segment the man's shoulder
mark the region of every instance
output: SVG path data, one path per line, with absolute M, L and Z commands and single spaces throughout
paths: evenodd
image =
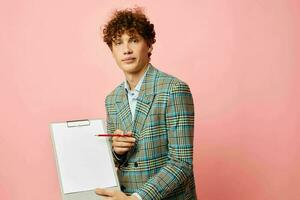
M 179 88 L 185 88 L 189 89 L 189 87 L 187 83 L 178 78 L 174 76 L 159 70 L 157 70 L 156 84 L 155 82 L 157 92 L 168 92 L 168 93 Z
M 123 82 L 121 83 L 113 90 L 106 96 L 105 101 L 106 103 L 111 102 L 115 102 L 115 101 L 118 95 L 119 97 L 120 93 L 120 91 L 121 93 L 123 88 L 124 90 L 124 84 Z

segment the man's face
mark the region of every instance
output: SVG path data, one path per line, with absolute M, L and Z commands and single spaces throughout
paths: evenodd
M 149 60 L 148 53 L 152 51 L 152 47 L 149 47 L 146 42 L 144 38 L 137 33 L 136 33 L 132 35 L 128 35 L 125 31 L 121 36 L 121 37 L 115 39 L 112 44 L 112 52 L 113 56 L 117 63 L 117 64 L 125 74 L 126 75 L 132 75 L 139 74 L 139 72 L 143 71 L 149 62 Z

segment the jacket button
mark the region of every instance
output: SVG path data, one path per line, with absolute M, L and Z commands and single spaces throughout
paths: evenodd
M 128 162 L 125 162 L 124 165 L 124 167 L 128 167 Z
M 121 186 L 121 190 L 123 193 L 126 189 L 126 187 L 122 185 Z
M 134 165 L 136 167 L 138 167 L 138 162 L 135 162 Z

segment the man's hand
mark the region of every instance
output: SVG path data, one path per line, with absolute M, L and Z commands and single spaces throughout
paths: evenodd
M 113 133 L 116 134 L 127 135 L 122 137 L 117 136 L 113 136 L 112 139 L 112 146 L 115 153 L 119 155 L 123 155 L 131 149 L 135 144 L 136 139 L 131 135 L 133 135 L 132 132 L 127 132 L 126 134 L 121 130 L 118 129 Z
M 124 193 L 118 190 L 114 189 L 105 189 L 97 188 L 95 191 L 96 194 L 98 195 L 102 195 L 104 200 L 138 200 L 137 197 L 133 196 L 128 196 Z

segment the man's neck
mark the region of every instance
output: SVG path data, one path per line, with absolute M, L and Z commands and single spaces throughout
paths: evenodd
M 127 81 L 130 88 L 130 90 L 134 90 L 134 89 L 138 83 L 139 81 L 142 77 L 146 71 L 148 66 L 148 63 L 143 69 L 136 73 L 126 74 L 125 75 Z

